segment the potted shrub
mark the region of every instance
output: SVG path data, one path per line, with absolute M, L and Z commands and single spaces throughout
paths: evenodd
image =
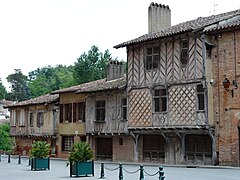
M 32 147 L 29 152 L 30 156 L 31 164 L 31 170 L 39 170 L 50 169 L 50 160 L 49 156 L 50 148 L 50 144 L 49 144 L 45 141 L 35 141 L 32 145 Z
M 78 142 L 80 143 L 75 143 L 70 153 L 68 160 L 69 161 L 67 165 L 71 164 L 70 165 L 70 176 L 71 178 L 73 174 L 74 175 L 77 177 L 83 175 L 88 176 L 86 175 L 90 175 L 94 176 L 94 168 L 93 153 L 88 143 L 84 142 Z

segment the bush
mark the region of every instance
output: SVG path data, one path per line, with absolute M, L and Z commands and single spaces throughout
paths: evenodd
M 45 158 L 49 157 L 50 149 L 50 144 L 49 144 L 45 141 L 35 141 L 32 145 L 32 147 L 29 152 L 30 156 L 30 157 L 41 158 Z
M 88 143 L 84 142 L 78 142 L 80 143 L 75 143 L 71 150 L 69 158 L 68 157 L 69 162 L 76 162 L 76 161 L 80 162 L 84 162 L 90 160 L 94 159 L 93 158 L 93 153 Z

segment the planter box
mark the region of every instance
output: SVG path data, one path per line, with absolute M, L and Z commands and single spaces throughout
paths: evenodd
M 70 177 L 72 177 L 72 175 L 75 175 L 76 177 L 84 175 L 86 176 L 90 175 L 94 176 L 94 161 L 92 160 L 93 161 L 81 162 L 73 162 L 75 163 L 71 162 L 70 165 Z
M 49 157 L 47 158 L 31 158 L 31 170 L 46 170 L 46 169 L 50 170 L 50 159 Z

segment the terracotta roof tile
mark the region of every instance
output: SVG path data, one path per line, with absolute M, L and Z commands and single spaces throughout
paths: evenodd
M 31 105 L 35 105 L 48 103 L 52 103 L 58 101 L 59 96 L 57 93 L 56 95 L 46 94 L 47 95 L 40 96 L 36 98 L 31 99 L 19 102 L 11 104 L 12 105 L 5 106 L 5 108 L 17 107 L 22 106 Z
M 122 77 L 114 80 L 109 81 L 108 82 L 106 78 L 90 82 L 67 88 L 54 91 L 50 94 L 57 94 L 73 92 L 80 93 L 93 92 L 107 90 L 117 89 L 124 88 L 126 85 L 126 77 Z
M 200 17 L 194 20 L 189 21 L 178 24 L 174 26 L 172 26 L 160 32 L 158 32 L 146 34 L 137 38 L 133 39 L 129 41 L 124 42 L 113 47 L 115 48 L 119 48 L 131 45 L 140 43 L 165 37 L 170 36 L 181 33 L 195 30 L 202 29 L 205 27 L 224 20 L 240 15 L 240 9 L 237 10 L 225 13 L 224 13 L 218 15 L 214 15 L 206 17 Z

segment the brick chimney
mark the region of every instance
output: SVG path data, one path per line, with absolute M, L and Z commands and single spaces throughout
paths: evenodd
M 107 81 L 108 81 L 120 78 L 124 76 L 124 70 L 123 63 L 116 60 L 115 61 L 111 60 L 110 60 L 108 65 L 107 66 Z
M 158 32 L 166 28 L 171 27 L 171 11 L 168 5 L 159 4 L 155 3 L 152 2 L 149 7 L 148 10 L 148 33 L 157 32 Z

